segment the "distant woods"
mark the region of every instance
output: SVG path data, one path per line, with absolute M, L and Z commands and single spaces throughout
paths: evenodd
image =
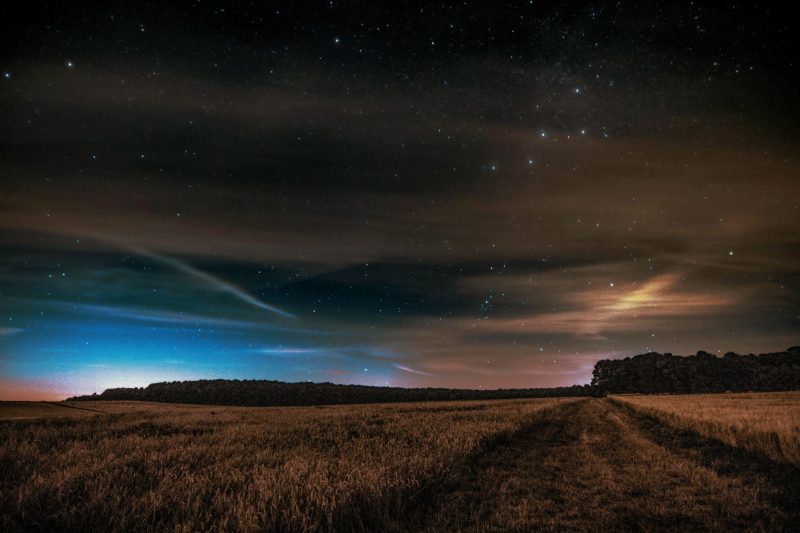
M 720 358 L 702 350 L 693 356 L 675 356 L 671 354 L 648 353 L 618 360 L 602 360 L 595 364 L 591 385 L 603 393 L 693 393 L 742 392 L 752 391 L 756 392 L 800 390 L 800 345 L 783 352 L 754 355 L 740 355 L 730 351 Z
M 122 388 L 108 389 L 101 394 L 75 397 L 69 400 L 127 400 L 222 405 L 261 406 L 297 406 L 394 402 L 408 402 L 505 399 L 540 397 L 568 397 L 593 395 L 594 389 L 588 385 L 555 388 L 482 390 L 435 388 L 406 388 L 302 382 L 296 383 L 262 380 L 199 380 L 193 381 L 156 383 L 143 388 Z
M 702 351 L 687 357 L 669 354 L 649 353 L 617 360 L 601 360 L 595 365 L 591 385 L 575 385 L 570 387 L 486 390 L 435 388 L 410 388 L 340 385 L 329 383 L 288 383 L 264 380 L 208 380 L 155 383 L 143 388 L 121 388 L 107 389 L 101 394 L 74 397 L 69 400 L 126 400 L 220 405 L 261 406 L 301 406 L 308 405 L 500 399 L 552 397 L 601 396 L 611 393 L 697 393 L 800 390 L 800 347 L 793 347 L 784 352 L 755 355 L 741 355 L 730 352 L 720 357 Z

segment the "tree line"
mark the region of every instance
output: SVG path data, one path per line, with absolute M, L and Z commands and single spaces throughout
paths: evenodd
M 800 390 L 800 345 L 783 352 L 743 356 L 730 351 L 720 358 L 702 350 L 693 356 L 678 356 L 653 352 L 616 360 L 602 360 L 596 363 L 590 385 L 575 385 L 567 387 L 484 390 L 439 388 L 408 388 L 302 382 L 294 383 L 266 380 L 203 380 L 154 383 L 142 388 L 111 388 L 102 393 L 70 398 L 71 401 L 92 400 L 127 400 L 218 405 L 263 406 L 294 406 L 394 402 L 507 399 L 522 398 L 600 396 L 613 393 L 701 393 Z
M 662 354 L 654 352 L 616 360 L 600 360 L 594 367 L 591 385 L 603 393 L 705 393 L 754 391 L 758 392 L 796 390 L 800 389 L 800 345 L 783 352 L 741 355 L 729 351 L 722 358 L 701 350 L 695 356 L 676 356 L 669 353 Z
M 438 388 L 408 388 L 302 382 L 293 383 L 265 380 L 198 380 L 155 383 L 142 388 L 119 388 L 107 389 L 101 394 L 73 397 L 69 401 L 88 400 L 128 400 L 219 405 L 262 406 L 302 406 L 311 405 L 462 400 L 509 399 L 519 398 L 587 396 L 593 394 L 594 388 L 587 385 L 551 388 L 481 390 Z

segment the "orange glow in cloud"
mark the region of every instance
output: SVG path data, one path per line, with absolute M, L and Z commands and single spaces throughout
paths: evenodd
M 679 286 L 680 275 L 672 273 L 657 276 L 640 284 L 633 289 L 625 291 L 611 286 L 573 292 L 566 301 L 576 308 L 570 310 L 536 314 L 523 317 L 465 321 L 470 328 L 498 332 L 560 332 L 580 335 L 597 336 L 607 333 L 651 328 L 667 318 L 677 318 L 694 315 L 737 303 L 744 295 L 727 292 L 697 291 L 682 290 Z

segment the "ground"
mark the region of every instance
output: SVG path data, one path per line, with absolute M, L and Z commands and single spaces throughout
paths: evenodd
M 620 530 L 792 530 L 800 521 L 800 466 L 795 459 L 800 393 L 765 395 L 722 395 L 701 401 L 703 405 L 725 405 L 718 417 L 724 432 L 713 433 L 713 420 L 691 420 L 684 412 L 698 397 L 632 397 L 346 406 L 318 408 L 239 408 L 115 402 L 0 404 L 0 465 L 9 473 L 0 481 L 3 530 L 200 529 L 329 531 L 334 530 L 441 531 Z M 733 409 L 748 410 L 748 404 L 772 405 L 774 436 L 769 427 L 731 429 L 723 415 L 738 418 Z

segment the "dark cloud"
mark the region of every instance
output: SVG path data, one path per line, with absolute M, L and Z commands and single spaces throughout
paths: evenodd
M 4 119 L 0 125 L 0 371 L 10 390 L 89 392 L 111 385 L 196 377 L 258 377 L 474 387 L 561 385 L 587 381 L 594 360 L 646 351 L 771 351 L 795 344 L 800 308 L 796 69 L 796 39 L 782 10 L 758 6 L 712 7 L 634 2 L 613 4 L 426 4 L 391 9 L 373 4 L 272 3 L 267 7 L 115 2 L 96 6 L 23 6 L 29 14 L 4 12 L 8 30 L 0 37 L 0 103 Z

